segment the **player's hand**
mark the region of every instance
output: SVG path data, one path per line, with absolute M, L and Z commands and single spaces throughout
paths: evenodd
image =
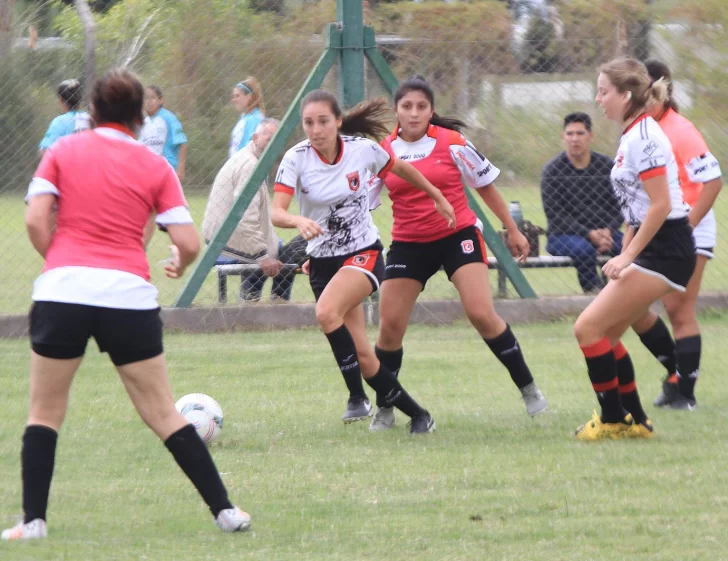
M 455 212 L 452 206 L 442 194 L 435 202 L 435 207 L 438 213 L 442 215 L 448 223 L 449 228 L 456 228 L 456 219 Z
M 176 245 L 170 245 L 170 257 L 165 260 L 165 275 L 170 278 L 180 278 L 183 274 L 185 269 L 180 264 L 180 257 L 179 250 Z
M 527 258 L 529 255 L 531 250 L 529 241 L 524 234 L 517 229 L 508 232 L 508 241 L 512 255 L 516 258 L 517 262 L 521 263 L 525 263 Z
M 268 256 L 259 260 L 258 264 L 263 272 L 269 277 L 273 277 L 277 275 L 280 271 L 283 265 L 280 261 L 274 258 Z
M 602 268 L 603 273 L 610 279 L 618 279 L 623 271 L 632 264 L 633 260 L 631 257 L 623 253 L 609 260 Z
M 301 269 L 303 274 L 308 275 L 310 274 L 310 260 L 306 260 L 302 266 L 302 268 Z
M 298 217 L 297 224 L 300 233 L 305 240 L 308 241 L 318 236 L 323 234 L 323 230 L 320 225 L 316 222 L 308 218 L 300 216 L 302 217 Z

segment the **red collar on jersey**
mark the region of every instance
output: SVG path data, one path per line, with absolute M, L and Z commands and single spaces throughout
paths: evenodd
M 331 165 L 336 165 L 342 159 L 344 150 L 344 143 L 342 138 L 339 136 L 337 137 L 338 143 L 338 150 L 333 162 L 329 162 L 315 147 L 311 146 L 315 152 L 324 164 Z
M 658 121 L 659 122 L 663 121 L 665 119 L 672 113 L 674 113 L 674 110 L 670 107 L 668 107 L 663 113 Z
M 119 123 L 105 122 L 106 123 L 101 123 L 95 128 L 109 128 L 124 133 L 133 138 L 135 138 L 134 133 L 127 127 Z
M 426 135 L 432 138 L 437 138 L 438 134 L 438 127 L 429 123 Z M 398 122 L 390 138 L 390 142 L 391 142 L 397 139 L 399 132 L 401 128 L 399 122 Z
M 647 113 L 643 113 L 630 123 L 623 132 L 623 136 L 625 134 L 638 123 L 643 120 L 645 119 L 649 116 Z

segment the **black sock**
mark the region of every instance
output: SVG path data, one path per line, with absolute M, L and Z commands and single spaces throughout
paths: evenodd
M 606 337 L 594 344 L 580 347 L 585 357 L 591 382 L 602 410 L 602 421 L 611 423 L 623 421 L 626 413 L 622 404 L 618 388 L 619 384 L 616 374 L 616 359 L 609 342 Z
M 647 331 L 639 335 L 640 340 L 644 345 L 657 359 L 665 368 L 668 372 L 668 376 L 675 374 L 677 370 L 676 353 L 676 346 L 666 325 L 662 319 L 658 316 L 656 323 Z
M 641 423 L 647 420 L 647 416 L 642 406 L 637 389 L 633 364 L 630 356 L 623 344 L 620 341 L 614 348 L 614 353 L 616 361 L 616 367 L 618 378 L 620 398 L 625 409 L 632 415 L 633 419 L 636 423 Z
M 22 468 L 24 524 L 38 518 L 45 520 L 52 477 L 54 469 L 55 456 L 58 434 L 54 429 L 41 425 L 31 425 L 26 427 L 23 437 L 23 445 L 21 453 L 21 464 Z
M 380 361 L 397 379 L 401 368 L 403 356 L 403 348 L 392 351 L 385 351 L 376 346 L 375 347 L 375 354 Z M 377 406 L 382 407 L 384 406 L 381 398 L 378 393 L 377 398 Z
M 675 340 L 677 360 L 677 370 L 679 374 L 678 387 L 681 394 L 687 398 L 694 399 L 694 388 L 699 375 L 699 371 L 701 351 L 701 334 L 696 335 Z
M 227 492 L 216 467 L 207 448 L 195 430 L 194 426 L 190 424 L 183 427 L 169 437 L 164 443 L 180 467 L 194 485 L 211 511 L 215 518 L 221 510 L 233 507 L 227 496 Z
M 521 349 L 508 323 L 504 332 L 492 339 L 484 339 L 489 348 L 508 370 L 515 385 L 520 389 L 524 388 L 534 381 L 532 376 L 523 356 Z
M 329 342 L 338 365 L 350 393 L 350 399 L 366 399 L 367 397 L 363 387 L 362 378 L 356 348 L 352 336 L 344 324 L 326 335 Z
M 389 407 L 396 407 L 410 417 L 413 417 L 424 414 L 425 410 L 406 392 L 397 379 L 386 367 L 382 362 L 377 373 L 374 377 L 365 380 L 377 393 L 377 402 L 383 404 L 380 406 Z

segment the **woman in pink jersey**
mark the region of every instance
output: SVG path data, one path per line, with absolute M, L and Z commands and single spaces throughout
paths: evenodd
M 652 60 L 645 63 L 652 81 L 663 79 L 668 83 L 668 99 L 663 103 L 654 104 L 650 114 L 658 123 L 670 141 L 678 168 L 678 174 L 684 200 L 691 207 L 688 217 L 693 230 L 696 248 L 696 268 L 685 292 L 673 292 L 662 299 L 674 332 L 674 342 L 663 320 L 655 312 L 649 312 L 633 326 L 643 343 L 665 367 L 667 372 L 662 391 L 653 405 L 681 410 L 693 410 L 697 404 L 694 393 L 694 388 L 699 374 L 701 350 L 701 334 L 696 312 L 696 303 L 706 264 L 712 257 L 717 238 L 715 217 L 712 208 L 722 186 L 720 163 L 710 152 L 702 135 L 690 121 L 679 113 L 673 94 L 672 75 L 667 65 L 660 61 Z
M 647 312 L 651 304 L 674 291 L 685 291 L 695 267 L 695 248 L 688 220 L 688 208 L 683 201 L 678 178 L 678 169 L 670 142 L 665 134 L 647 111 L 654 103 L 663 103 L 667 98 L 667 86 L 663 80 L 652 82 L 643 63 L 633 58 L 618 58 L 602 66 L 598 77 L 596 102 L 602 107 L 607 118 L 618 123 L 623 130 L 611 174 L 612 187 L 620 204 L 627 227 L 624 235 L 621 253 L 603 265 L 603 272 L 611 280 L 575 321 L 574 334 L 584 355 L 589 377 L 601 410 L 574 432 L 579 441 L 596 441 L 628 437 L 651 438 L 654 434 L 652 424 L 642 406 L 637 389 L 632 361 L 620 339 L 627 329 Z
M 167 376 L 162 340 L 162 327 L 156 289 L 151 283 L 143 238 L 150 215 L 156 214 L 156 223 L 166 228 L 173 243 L 173 259 L 166 267 L 167 277 L 178 278 L 199 253 L 198 236 L 174 169 L 163 159 L 135 140 L 134 133 L 142 124 L 143 87 L 137 78 L 126 70 L 110 70 L 92 87 L 92 113 L 98 128 L 62 138 L 46 151 L 29 187 L 26 226 L 31 243 L 45 260 L 44 272 L 35 280 L 30 318 L 31 356 L 30 379 L 30 409 L 21 452 L 24 520 L 1 534 L 2 540 L 23 540 L 47 537 L 46 513 L 58 434 L 66 413 L 71 384 L 82 360 L 89 339 L 93 337 L 102 352 L 108 353 L 142 419 L 160 438 L 211 509 L 216 524 L 225 532 L 247 529 L 251 517 L 231 504 L 208 450 L 193 427 L 176 411 Z M 56 231 L 51 230 L 53 206 L 57 207 Z
M 431 277 L 442 267 L 459 292 L 467 316 L 491 350 L 508 369 L 514 382 L 520 390 L 529 414 L 534 415 L 546 410 L 546 401 L 534 382 L 517 341 L 509 326 L 495 311 L 490 291 L 486 251 L 482 235 L 477 226 L 475 213 L 470 209 L 464 189 L 473 188 L 508 229 L 511 244 L 519 257 L 525 259 L 530 250 L 528 241 L 515 224 L 503 199 L 493 184 L 500 172 L 459 133 L 465 125 L 459 120 L 439 117 L 435 112 L 434 91 L 420 76 L 401 83 L 393 98 L 398 122 L 396 130 L 381 144 L 399 158 L 409 162 L 442 191 L 455 210 L 457 223 L 455 232 L 441 224 L 427 199 L 405 179 L 387 173 L 381 180 L 388 189 L 394 215 L 393 240 L 388 254 L 379 308 L 380 315 L 376 354 L 389 369 L 396 373 L 400 370 L 403 354 L 402 344 L 410 315 L 418 297 Z M 369 428 L 374 431 L 390 429 L 394 423 L 394 410 L 378 402 L 379 408 Z M 372 185 L 372 190 L 381 189 L 381 185 Z
M 345 133 L 381 137 L 387 130 L 380 120 L 387 107 L 384 100 L 362 103 L 344 115 L 333 93 L 317 90 L 308 94 L 301 103 L 302 125 L 308 139 L 291 148 L 284 156 L 276 179 L 272 218 L 275 226 L 298 229 L 308 244 L 310 283 L 317 301 L 316 314 L 320 327 L 326 335 L 350 393 L 343 422 L 351 422 L 368 418 L 372 409 L 362 385 L 362 376 L 377 394 L 377 399 L 391 407 L 397 407 L 411 418 L 410 434 L 431 433 L 435 427 L 434 418 L 408 395 L 396 378 L 377 358 L 367 338 L 362 301 L 379 288 L 384 269 L 378 232 L 370 216 L 367 183 L 369 177 L 388 173 L 405 178 L 421 190 L 437 218 L 432 220 L 447 230 L 456 224 L 453 209 L 440 191 L 429 182 L 411 165 L 395 158 L 375 142 L 361 136 L 350 136 Z M 289 214 L 288 209 L 295 194 L 301 216 Z

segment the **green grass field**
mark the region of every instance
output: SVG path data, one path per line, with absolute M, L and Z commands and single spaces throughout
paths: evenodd
M 413 326 L 408 334 L 402 380 L 438 419 L 436 434 L 409 438 L 401 416 L 391 432 L 371 434 L 364 423 L 344 427 L 340 421 L 346 394 L 324 338 L 315 330 L 217 335 L 173 335 L 166 338 L 174 395 L 203 391 L 220 400 L 225 413 L 225 429 L 211 450 L 233 499 L 253 515 L 253 530 L 245 535 L 223 535 L 214 527 L 207 511 L 162 444 L 139 421 L 107 360 L 92 349 L 74 384 L 70 413 L 60 439 L 49 513 L 50 538 L 42 543 L 0 544 L 0 560 L 201 560 L 484 561 L 664 561 L 719 561 L 728 559 L 728 480 L 725 476 L 728 446 L 724 433 L 728 396 L 719 349 L 728 336 L 728 320 L 723 316 L 704 317 L 704 356 L 697 412 L 685 413 L 648 409 L 658 433 L 652 441 L 624 441 L 589 444 L 575 442 L 570 433 L 589 417 L 596 402 L 568 322 L 515 328 L 536 378 L 550 402 L 550 412 L 533 420 L 527 417 L 515 387 L 472 329 L 462 324 L 437 327 Z M 20 512 L 19 461 L 20 438 L 27 411 L 27 341 L 0 341 L 0 382 L 5 390 L 0 426 L 0 522 L 3 528 L 15 522 Z M 650 402 L 659 390 L 660 368 L 631 334 L 624 339 L 633 356 L 644 401 Z
M 26 237 L 23 221 L 24 204 L 21 196 L 2 195 L 0 199 L 0 275 L 0 313 L 17 313 L 27 311 L 33 282 L 41 270 L 42 261 L 35 253 Z M 538 295 L 579 294 L 580 290 L 574 268 L 556 269 L 525 270 L 525 274 Z M 172 305 L 184 285 L 180 282 L 167 279 L 159 262 L 168 256 L 169 238 L 157 231 L 149 250 L 149 259 L 152 269 L 152 279 L 160 293 L 160 303 L 164 306 Z M 719 225 L 719 242 L 716 251 L 717 259 L 707 270 L 703 286 L 704 291 L 720 291 L 728 289 L 726 262 L 728 250 L 721 237 L 724 231 L 720 225 L 728 220 L 728 198 L 718 198 L 715 210 Z M 535 187 L 507 187 L 500 189 L 506 201 L 519 200 L 523 206 L 525 218 L 545 227 L 546 221 L 542 208 L 539 189 Z M 422 298 L 434 300 L 456 298 L 456 292 L 442 272 L 429 282 Z M 384 205 L 373 214 L 383 242 L 387 247 L 391 240 L 392 215 L 386 198 Z M 216 275 L 210 274 L 194 302 L 196 306 L 217 305 L 217 286 Z M 201 224 L 207 200 L 207 192 L 192 191 L 187 196 L 196 224 Z M 298 278 L 294 285 L 293 300 L 301 302 L 313 302 L 313 296 L 306 279 Z M 236 292 L 239 287 L 239 276 L 229 281 L 229 305 L 237 305 Z M 291 230 L 280 230 L 282 239 L 291 239 L 297 232 Z M 497 229 L 501 225 L 490 212 L 486 211 L 491 222 Z M 496 273 L 491 273 L 491 283 L 494 293 L 497 289 Z M 546 237 L 542 237 L 542 254 L 545 254 Z M 267 298 L 270 290 L 270 281 L 264 292 Z M 510 295 L 516 296 L 509 283 Z

